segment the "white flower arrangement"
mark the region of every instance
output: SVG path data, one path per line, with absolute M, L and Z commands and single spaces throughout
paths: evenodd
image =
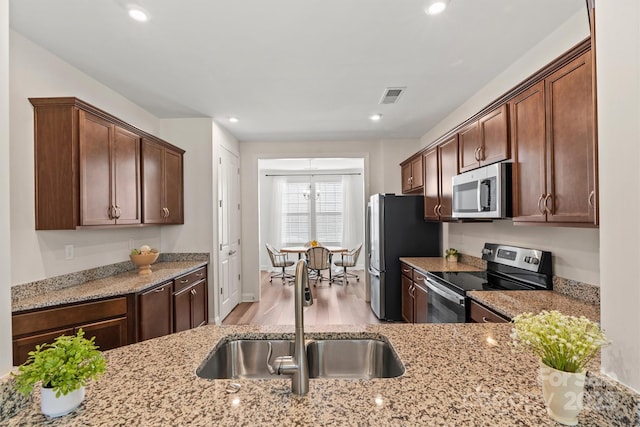
M 592 321 L 583 316 L 579 317 L 565 315 L 558 311 L 543 311 L 536 315 L 532 313 L 523 313 L 511 319 L 514 326 L 511 335 L 514 347 L 528 349 L 538 356 L 545 365 L 566 372 L 584 372 L 586 366 L 596 355 L 601 348 L 609 344 L 599 324 Z

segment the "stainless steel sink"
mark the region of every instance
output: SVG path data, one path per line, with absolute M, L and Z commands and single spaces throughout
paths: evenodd
M 309 342 L 307 346 L 307 355 L 309 363 L 309 378 L 360 378 L 364 379 L 381 378 L 389 378 L 401 376 L 405 371 L 404 366 L 391 345 L 385 341 L 373 339 L 330 339 L 326 340 L 318 340 Z
M 394 349 L 388 342 L 378 339 L 325 339 L 321 340 L 307 340 L 306 349 L 310 378 L 357 378 L 362 379 L 398 377 L 404 373 L 405 369 Z M 294 340 L 269 340 L 235 339 L 224 343 L 213 351 L 195 371 L 199 377 L 210 379 L 274 379 L 279 377 L 270 374 L 267 369 L 268 342 L 271 342 L 273 349 L 271 360 L 281 356 L 293 354 L 294 348 Z

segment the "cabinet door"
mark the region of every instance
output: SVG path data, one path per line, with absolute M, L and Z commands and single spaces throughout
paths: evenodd
M 452 185 L 452 178 L 458 174 L 458 138 L 456 134 L 455 136 L 441 144 L 438 148 L 439 152 L 440 190 L 440 207 L 438 210 L 441 219 L 452 219 L 452 200 L 453 196 Z
M 99 225 L 116 224 L 112 210 L 112 181 L 111 142 L 113 138 L 114 125 L 109 122 L 84 111 L 79 111 L 80 142 L 79 147 L 80 167 L 80 198 L 81 202 L 80 219 L 81 225 Z
M 127 320 L 125 316 L 121 318 L 113 319 L 97 322 L 76 327 L 73 333 L 76 334 L 78 329 L 82 328 L 85 334 L 84 336 L 88 339 L 95 336 L 95 342 L 101 351 L 109 350 L 115 348 L 128 344 L 127 333 Z
M 421 284 L 415 283 L 414 300 L 414 319 L 415 323 L 428 323 L 428 293 L 427 289 L 420 285 Z
M 513 146 L 513 168 L 512 172 L 513 180 L 512 184 L 513 194 L 513 222 L 546 222 L 546 215 L 542 206 L 546 192 L 546 145 L 544 99 L 544 82 L 540 82 L 516 97 L 510 103 L 510 124 L 511 142 Z
M 469 314 L 471 323 L 508 323 L 509 319 L 504 316 L 493 311 L 479 304 L 474 301 L 470 301 L 469 308 Z
M 148 224 L 155 224 L 164 223 L 164 219 L 163 182 L 163 169 L 164 151 L 163 147 L 156 143 L 147 139 L 143 139 L 142 144 L 142 156 L 143 160 L 142 167 L 142 193 L 143 201 L 142 205 L 143 213 L 143 223 Z
M 165 148 L 164 153 L 164 206 L 166 209 L 165 223 L 174 224 L 184 224 L 183 209 L 183 179 L 182 154 Z
M 172 282 L 168 282 L 151 290 L 147 291 L 139 296 L 139 341 L 166 335 L 172 333 Z
M 463 129 L 458 133 L 459 141 L 459 172 L 464 172 L 475 169 L 479 167 L 480 135 L 477 121 Z
M 423 187 L 423 161 L 422 156 L 417 156 L 411 163 L 412 178 L 411 182 L 413 191 L 419 189 Z
M 114 202 L 117 224 L 139 224 L 141 220 L 140 195 L 140 139 L 137 135 L 116 126 L 113 147 Z
M 401 167 L 402 187 L 402 193 L 407 193 L 411 191 L 411 185 L 412 167 L 411 163 L 407 163 L 409 164 L 406 164 Z
M 439 220 L 439 216 L 437 212 L 439 205 L 439 177 L 438 162 L 437 147 L 426 152 L 423 157 L 423 164 L 425 172 L 424 189 L 424 218 L 427 220 Z
M 480 166 L 494 163 L 505 160 L 510 158 L 508 126 L 508 108 L 505 103 L 504 105 L 482 117 L 479 121 L 480 135 L 481 135 Z
M 192 286 L 179 292 L 174 295 L 174 332 L 178 332 L 190 329 L 191 327 L 191 320 L 192 316 L 191 311 L 191 301 L 192 293 L 191 295 Z
M 52 343 L 58 336 L 65 335 L 69 336 L 74 334 L 73 328 L 68 328 L 35 335 L 31 335 L 26 337 L 13 340 L 13 365 L 17 366 L 23 363 L 27 360 L 29 352 L 35 350 L 36 345 L 47 343 Z
M 412 323 L 414 322 L 414 302 L 412 293 L 413 285 L 412 280 L 405 276 L 401 274 L 401 297 L 402 313 L 402 317 L 405 322 Z
M 593 129 L 594 118 L 593 103 L 591 53 L 587 52 L 545 79 L 546 97 L 547 140 L 548 147 L 547 168 L 548 192 L 550 196 L 547 201 L 548 221 L 555 222 L 590 223 L 596 224 L 595 193 L 595 154 L 596 150 Z
M 197 327 L 206 324 L 208 320 L 207 317 L 207 294 L 206 290 L 207 282 L 204 280 L 199 282 L 192 287 L 191 296 L 191 327 Z

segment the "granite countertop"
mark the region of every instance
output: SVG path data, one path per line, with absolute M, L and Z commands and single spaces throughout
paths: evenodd
M 470 291 L 466 294 L 472 299 L 510 318 L 525 312 L 530 312 L 537 313 L 543 310 L 557 310 L 568 315 L 579 316 L 583 315 L 593 321 L 600 322 L 600 306 L 597 304 L 592 304 L 552 291 L 524 291 L 511 290 L 509 291 Z
M 138 275 L 136 269 L 123 273 L 48 292 L 36 292 L 31 295 L 12 301 L 12 312 L 17 312 L 69 303 L 73 303 L 123 295 L 138 292 L 156 285 L 207 264 L 207 261 L 180 261 L 176 262 L 161 262 L 152 265 L 152 274 L 145 276 Z
M 57 426 L 187 425 L 204 426 L 374 425 L 397 426 L 430 425 L 463 426 L 557 426 L 546 414 L 541 394 L 537 362 L 529 353 L 512 353 L 509 343 L 510 324 L 453 324 L 427 325 L 393 324 L 392 325 L 330 326 L 307 328 L 307 338 L 332 337 L 361 337 L 383 335 L 391 342 L 407 370 L 400 378 L 367 380 L 311 379 L 309 395 L 302 397 L 289 394 L 291 379 L 282 378 L 263 380 L 209 380 L 196 377 L 195 370 L 216 345 L 232 336 L 279 339 L 292 337 L 293 326 L 205 326 L 105 352 L 108 363 L 107 373 L 98 381 L 88 383 L 86 399 L 78 410 L 64 417 L 48 420 L 39 411 L 39 390 L 26 408 L 5 422 L 8 426 L 52 425 Z M 595 365 L 591 367 L 587 379 L 584 409 L 579 418 L 581 426 L 638 425 L 638 395 L 599 374 Z M 232 382 L 240 384 L 240 391 L 231 395 L 224 390 Z
M 450 271 L 454 272 L 461 271 L 482 271 L 486 269 L 461 262 L 448 262 L 444 257 L 401 257 L 400 261 L 405 263 L 416 269 L 423 271 Z

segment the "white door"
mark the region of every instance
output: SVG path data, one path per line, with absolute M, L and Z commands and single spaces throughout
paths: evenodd
M 237 156 L 222 147 L 219 162 L 218 185 L 218 209 L 219 263 L 218 267 L 219 281 L 218 295 L 220 320 L 224 319 L 240 301 L 240 189 L 239 160 Z

